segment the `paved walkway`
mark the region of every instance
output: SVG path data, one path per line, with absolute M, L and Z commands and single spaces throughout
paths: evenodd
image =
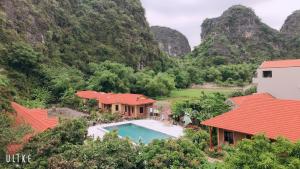
M 114 126 L 118 125 L 131 123 L 136 125 L 151 129 L 155 131 L 156 131 L 178 138 L 181 136 L 183 136 L 183 127 L 175 125 L 168 125 L 160 121 L 152 120 L 134 120 L 132 121 L 119 122 L 117 123 L 104 124 L 93 126 L 88 128 L 88 136 L 94 137 L 95 139 L 98 138 L 102 138 L 108 131 L 103 128 L 105 127 Z
M 63 107 L 65 108 L 52 108 L 48 109 L 48 115 L 51 116 L 59 117 L 70 118 L 76 118 L 81 117 L 88 116 L 88 115 L 82 112 L 77 111 L 69 108 L 67 108 Z

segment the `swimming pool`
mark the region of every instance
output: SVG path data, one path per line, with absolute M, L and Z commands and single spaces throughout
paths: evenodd
M 122 137 L 127 137 L 131 140 L 136 143 L 139 143 L 140 141 L 145 144 L 147 144 L 151 142 L 152 140 L 157 139 L 163 139 L 172 138 L 172 136 L 156 131 L 130 123 L 128 123 L 126 124 L 118 125 L 114 126 L 104 127 L 105 130 L 112 131 L 117 130 L 119 135 Z

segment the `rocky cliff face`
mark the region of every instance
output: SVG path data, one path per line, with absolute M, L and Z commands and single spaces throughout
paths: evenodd
M 71 66 L 84 67 L 85 63 L 93 61 L 97 62 L 101 61 L 108 60 L 124 63 L 135 68 L 146 66 L 153 66 L 156 62 L 161 60 L 161 54 L 157 44 L 155 43 L 148 24 L 144 15 L 144 10 L 139 0 L 128 0 L 124 1 L 120 0 L 92 0 L 88 1 L 76 0 L 53 0 L 49 1 L 39 0 L 0 0 L 0 22 L 1 26 L 0 31 L 1 36 L 0 41 L 5 47 L 8 42 L 18 42 L 23 41 L 31 46 L 37 51 L 41 51 L 45 56 L 50 58 L 57 57 L 63 62 Z
M 281 29 L 281 33 L 282 33 L 289 36 L 300 36 L 300 10 L 296 11 L 294 13 L 287 17 L 287 19 L 286 19 L 284 24 Z
M 145 17 L 145 12 L 139 0 L 0 0 L 0 112 L 2 102 L 7 104 L 17 93 L 18 98 L 32 98 L 34 89 L 44 88 L 50 90 L 48 87 L 52 85 L 51 79 L 56 78 L 57 73 L 53 73 L 58 69 L 63 70 L 62 74 L 68 72 L 76 77 L 83 78 L 89 76 L 89 63 L 100 63 L 107 60 L 124 64 L 137 70 L 147 67 L 157 70 L 162 70 L 164 64 L 169 59 L 163 55 L 154 39 L 147 21 Z M 3 91 L 2 81 L 8 81 L 10 85 L 4 87 L 7 89 Z M 55 95 L 55 99 L 61 96 Z M 80 79 L 76 82 L 80 84 Z M 66 91 L 64 88 L 61 93 Z M 3 76 L 6 80 L 2 80 Z
M 279 32 L 271 28 L 265 24 L 261 22 L 252 9 L 239 5 L 237 5 L 232 7 L 227 10 L 219 17 L 211 19 L 207 19 L 203 22 L 202 27 L 202 35 L 201 33 L 202 42 L 200 46 L 193 51 L 193 55 L 198 56 L 210 57 L 215 56 L 220 56 L 225 58 L 229 62 L 237 63 L 245 61 L 251 62 L 256 61 L 258 62 L 265 59 L 270 58 L 277 57 L 281 56 L 281 51 L 280 49 L 283 43 L 280 37 Z
M 151 30 L 154 35 L 155 40 L 158 42 L 160 49 L 166 53 L 171 56 L 180 57 L 185 55 L 191 52 L 191 48 L 187 39 L 183 34 L 177 31 L 166 27 L 154 26 L 150 28 L 152 29 Z
M 288 16 L 284 24 L 281 29 L 281 34 L 285 41 L 285 46 L 284 50 L 286 54 L 286 56 L 293 58 L 300 58 L 300 10 L 299 10 Z

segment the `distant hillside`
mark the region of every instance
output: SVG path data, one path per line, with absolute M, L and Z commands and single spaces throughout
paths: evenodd
M 201 33 L 202 43 L 193 51 L 192 55 L 196 57 L 198 56 L 206 58 L 216 57 L 224 59 L 225 62 L 238 63 L 246 61 L 247 62 L 260 62 L 264 60 L 282 57 L 286 57 L 285 42 L 279 31 L 273 29 L 267 25 L 261 22 L 252 9 L 239 5 L 231 7 L 227 10 L 219 17 L 205 20 L 202 25 L 202 35 Z
M 153 32 L 155 40 L 158 42 L 160 49 L 166 53 L 170 56 L 181 57 L 191 52 L 191 48 L 189 44 L 188 40 L 183 34 L 176 30 L 171 29 L 171 28 L 156 26 L 152 26 L 151 29 L 152 33 Z
M 89 0 L 85 1 L 79 0 L 63 0 L 65 1 L 55 0 L 48 1 L 40 0 L 1 0 L 0 4 L 1 40 L 2 44 L 5 48 L 9 48 L 6 43 L 21 40 L 32 45 L 36 51 L 39 51 L 49 58 L 54 58 L 59 60 L 63 63 L 73 66 L 84 67 L 85 63 L 96 61 L 111 60 L 121 62 L 136 68 L 143 66 L 152 66 L 153 62 L 161 59 L 160 53 L 158 47 L 154 42 L 147 22 L 144 15 L 144 11 L 139 0 Z
M 33 90 L 43 88 L 47 89 L 52 84 L 51 80 L 55 77 L 64 75 L 75 84 L 79 84 L 79 80 L 73 77 L 75 75 L 83 79 L 90 75 L 88 64 L 92 62 L 98 63 L 108 60 L 121 63 L 131 67 L 137 70 L 147 67 L 157 70 L 161 70 L 166 59 L 155 42 L 149 26 L 145 18 L 145 12 L 139 0 L 40 0 L 0 0 L 0 88 L 5 88 L 5 92 L 0 93 L 0 102 L 9 98 L 23 96 L 34 96 Z
M 280 31 L 285 40 L 286 55 L 290 57 L 296 58 L 300 58 L 300 10 L 296 11 L 294 13 L 287 17 L 286 21 L 285 22 Z
M 298 11 L 292 12 L 294 13 L 287 17 L 287 19 L 285 21 L 285 22 L 280 31 L 284 34 L 291 36 L 300 36 L 300 10 L 296 10 Z

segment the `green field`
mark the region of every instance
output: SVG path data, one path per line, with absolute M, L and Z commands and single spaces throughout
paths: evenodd
M 234 91 L 239 90 L 235 88 L 217 88 L 213 89 L 197 88 L 191 88 L 189 89 L 180 89 L 172 91 L 170 96 L 168 97 L 158 98 L 158 100 L 165 101 L 169 101 L 173 102 L 176 101 L 190 98 L 194 98 L 200 96 L 202 92 L 207 93 L 213 93 L 218 92 L 223 94 L 227 96 Z

